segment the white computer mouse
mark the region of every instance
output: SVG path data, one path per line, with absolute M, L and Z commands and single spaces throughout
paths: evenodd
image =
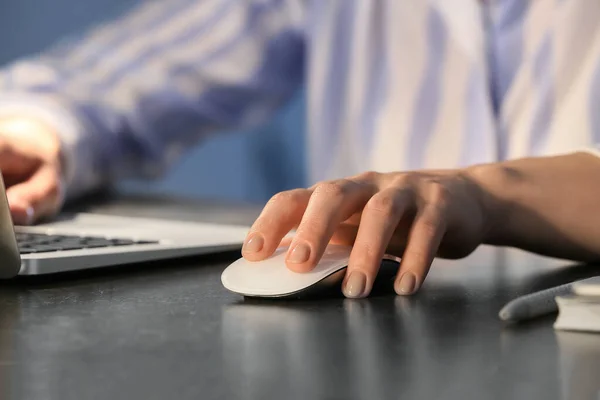
M 327 280 L 335 275 L 341 278 L 336 281 L 340 282 L 344 272 L 336 274 L 347 267 L 351 250 L 350 246 L 329 245 L 318 264 L 312 271 L 305 273 L 297 273 L 290 270 L 285 263 L 285 258 L 288 248 L 284 247 L 277 249 L 273 255 L 265 260 L 254 262 L 241 258 L 229 265 L 222 274 L 221 281 L 225 288 L 240 295 L 251 297 L 288 297 L 307 290 L 314 286 Z M 386 254 L 383 261 L 391 262 L 397 271 L 400 258 Z

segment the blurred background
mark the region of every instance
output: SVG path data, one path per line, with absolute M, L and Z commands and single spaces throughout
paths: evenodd
M 161 182 L 124 182 L 125 189 L 145 191 L 167 192 L 186 196 L 216 198 L 257 202 L 265 201 L 274 193 L 288 188 L 305 186 L 304 159 L 304 94 L 299 92 L 295 99 L 285 106 L 277 116 L 265 126 L 250 132 L 232 132 L 212 137 L 187 154 Z M 143 0 L 0 0 L 0 65 L 43 50 L 62 38 L 70 36 L 122 14 Z

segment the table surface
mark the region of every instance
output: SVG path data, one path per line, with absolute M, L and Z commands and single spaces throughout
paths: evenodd
M 239 256 L 238 252 L 32 279 L 22 278 L 0 284 L 0 398 L 9 399 L 452 399 L 598 399 L 600 386 L 600 335 L 553 331 L 554 315 L 519 325 L 504 325 L 497 317 L 498 310 L 514 296 L 593 274 L 595 267 L 573 265 L 520 252 L 483 247 L 467 259 L 455 261 L 437 260 L 420 294 L 409 298 L 381 292 L 366 300 L 353 301 L 337 296 L 297 301 L 249 300 L 227 292 L 220 284 L 220 273 Z M 92 210 L 114 214 L 158 215 L 175 219 L 250 223 L 259 209 L 229 204 L 127 196 L 92 206 Z

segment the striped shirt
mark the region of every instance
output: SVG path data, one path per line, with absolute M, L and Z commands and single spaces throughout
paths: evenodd
M 57 127 L 66 150 L 70 195 L 77 194 L 114 178 L 159 175 L 187 148 L 212 133 L 226 129 L 251 127 L 264 121 L 302 85 L 307 87 L 307 147 L 309 183 L 350 175 L 367 170 L 388 171 L 456 167 L 521 157 L 559 154 L 596 146 L 600 131 L 600 1 L 596 0 L 168 0 L 145 2 L 125 16 L 37 56 L 18 60 L 0 72 L 0 116 L 15 112 L 30 113 Z

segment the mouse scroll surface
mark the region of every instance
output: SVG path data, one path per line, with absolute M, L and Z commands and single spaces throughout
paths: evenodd
M 304 273 L 297 273 L 290 270 L 285 263 L 285 259 L 288 248 L 280 248 L 270 257 L 262 261 L 254 262 L 242 258 L 236 261 L 226 268 L 221 277 L 222 283 L 226 289 L 244 296 L 255 297 L 283 297 L 292 295 L 310 288 L 341 270 L 347 267 L 352 247 L 347 246 L 329 245 L 318 264 L 312 271 Z M 386 256 L 387 260 L 400 261 L 396 257 Z

